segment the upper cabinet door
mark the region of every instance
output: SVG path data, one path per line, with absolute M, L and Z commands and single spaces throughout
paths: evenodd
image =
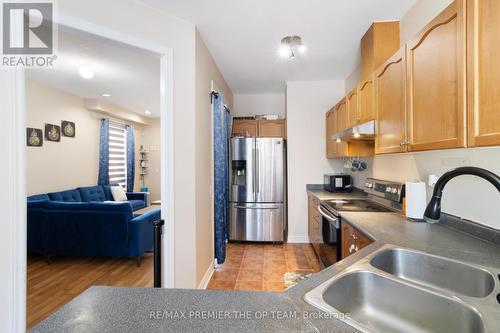
M 500 0 L 469 0 L 467 24 L 468 28 L 468 75 L 469 108 L 468 131 L 468 143 L 470 147 L 500 145 L 500 62 L 498 58 L 500 51 Z
M 384 63 L 375 73 L 375 93 L 377 121 L 377 130 L 375 150 L 377 154 L 406 152 L 406 146 L 406 76 L 405 47 L 404 47 Z
M 363 82 L 358 85 L 358 95 L 359 107 L 360 123 L 364 123 L 375 119 L 375 107 L 374 103 L 373 82 L 373 78 L 371 78 Z
M 233 120 L 232 132 L 232 136 L 246 136 L 257 137 L 258 135 L 257 121 L 255 120 L 240 119 L 237 119 Z
M 326 113 L 326 154 L 327 158 L 333 158 L 337 157 L 337 146 L 335 140 L 332 139 L 332 137 L 336 132 L 337 121 L 336 118 L 335 107 L 330 110 L 330 111 Z
M 466 31 L 464 21 L 464 5 L 463 0 L 457 0 L 446 9 L 421 31 L 417 37 L 407 45 L 408 86 L 408 137 L 409 141 L 408 150 L 413 151 L 465 147 L 466 143 L 465 130 L 466 106 L 466 54 L 465 39 Z
M 358 95 L 357 88 L 356 88 L 350 92 L 347 96 L 346 98 L 347 102 L 348 116 L 348 124 L 347 128 L 349 128 L 355 126 L 359 123 L 360 119 L 359 110 Z
M 285 120 L 282 119 L 278 120 L 258 120 L 258 131 L 259 137 L 276 138 L 286 138 L 285 124 Z
M 336 132 L 342 132 L 348 128 L 348 124 L 347 105 L 345 97 L 339 102 L 335 108 Z M 343 157 L 348 155 L 347 143 L 343 140 L 335 141 L 336 147 L 337 157 Z
M 348 128 L 348 124 L 347 103 L 345 97 L 344 99 L 343 99 L 339 102 L 335 108 L 335 110 L 337 113 L 337 123 L 336 132 L 341 132 L 347 129 Z

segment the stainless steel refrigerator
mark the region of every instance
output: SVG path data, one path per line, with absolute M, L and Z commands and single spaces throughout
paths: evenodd
M 229 240 L 238 241 L 282 242 L 286 240 L 286 166 L 285 155 L 286 149 L 284 140 L 280 138 L 232 138 L 230 153 L 230 203 Z

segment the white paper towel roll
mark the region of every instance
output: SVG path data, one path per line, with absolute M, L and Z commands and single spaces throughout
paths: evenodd
M 406 182 L 406 216 L 411 219 L 419 220 L 423 220 L 424 213 L 426 208 L 426 183 L 418 181 L 420 182 Z

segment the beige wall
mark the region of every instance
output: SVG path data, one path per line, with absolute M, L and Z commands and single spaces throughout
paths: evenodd
M 145 150 L 149 151 L 148 157 L 149 173 L 146 177 L 145 181 L 146 185 L 149 189 L 150 195 L 150 202 L 162 199 L 161 198 L 161 153 L 160 149 L 161 145 L 161 133 L 160 118 L 156 118 L 149 120 L 150 125 L 142 128 L 136 140 L 139 139 L 138 148 L 142 144 Z M 139 176 L 137 176 L 136 184 L 136 188 L 140 189 L 142 182 Z M 137 149 L 136 157 L 140 156 Z M 139 168 L 138 161 L 136 166 Z
M 288 242 L 308 242 L 307 221 L 307 203 L 306 184 L 321 184 L 323 180 L 323 174 L 341 170 L 341 161 L 326 159 L 325 124 L 325 113 L 344 96 L 345 87 L 342 80 L 335 81 L 293 82 L 287 82 L 287 141 L 288 203 Z
M 199 32 L 196 32 L 196 94 L 195 101 L 196 109 L 195 130 L 196 144 L 195 157 L 196 171 L 195 175 L 196 187 L 196 193 L 194 202 L 196 214 L 196 230 L 192 233 L 196 238 L 192 240 L 196 246 L 196 281 L 197 285 L 201 282 L 206 272 L 212 267 L 214 262 L 213 237 L 213 205 L 212 201 L 213 185 L 212 138 L 212 121 L 211 98 L 212 80 L 215 87 L 224 94 L 225 102 L 229 107 L 233 107 L 233 95 L 217 67 Z
M 486 168 L 500 175 L 500 147 L 481 149 L 466 149 L 446 150 L 408 154 L 398 154 L 383 156 L 378 156 L 368 159 L 369 167 L 367 171 L 353 174 L 356 186 L 363 186 L 364 180 L 368 177 L 400 181 L 420 179 L 425 181 L 429 174 L 441 175 L 452 168 L 468 165 Z M 496 190 L 488 183 L 478 178 L 472 177 L 461 177 L 451 181 L 445 190 L 442 203 L 443 211 L 458 216 L 495 228 L 500 230 L 500 211 L 496 208 L 500 206 L 500 199 Z M 401 38 L 403 42 L 409 39 L 419 31 L 431 20 L 452 2 L 452 0 L 421 0 L 401 19 Z M 429 201 L 432 189 L 428 187 L 427 191 Z
M 240 117 L 244 116 L 267 115 L 279 115 L 280 118 L 285 118 L 285 93 L 268 93 L 264 94 L 234 94 L 234 106 L 233 110 L 234 116 Z
M 61 137 L 61 142 L 52 142 L 45 140 L 43 147 L 27 147 L 27 195 L 72 189 L 81 186 L 94 186 L 97 182 L 98 172 L 100 125 L 100 119 L 111 115 L 90 111 L 84 107 L 84 100 L 80 97 L 35 81 L 27 81 L 26 91 L 27 95 L 27 109 L 26 126 L 43 129 L 45 123 L 60 124 L 62 119 L 75 122 L 76 126 L 76 138 Z M 138 151 L 141 144 L 147 139 L 147 145 L 159 145 L 159 121 L 151 120 L 152 126 L 145 126 L 134 124 L 135 131 L 136 168 L 134 189 L 138 191 L 141 186 L 139 174 Z M 155 152 L 150 162 L 152 177 L 159 174 L 160 163 L 159 158 L 159 152 Z M 136 115 L 118 106 L 113 106 L 119 116 L 127 118 Z M 159 197 L 158 185 L 156 184 L 153 195 Z
M 97 184 L 99 149 L 99 119 L 84 108 L 82 98 L 32 81 L 27 81 L 26 91 L 27 95 L 27 112 L 26 123 L 27 127 L 39 128 L 43 130 L 45 122 L 60 125 L 62 120 L 73 121 L 76 125 L 76 138 L 70 138 L 62 136 L 60 142 L 52 142 L 44 140 L 43 147 L 27 147 L 27 189 L 28 195 L 71 189 L 80 186 L 89 186 Z

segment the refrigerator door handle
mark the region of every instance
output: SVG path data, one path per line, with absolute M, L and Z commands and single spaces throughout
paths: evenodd
M 256 166 L 255 171 L 255 185 L 256 183 L 255 189 L 255 193 L 258 194 L 260 190 L 260 178 L 259 180 L 260 173 L 259 168 L 260 170 L 260 158 L 259 156 L 260 152 L 258 147 L 256 148 L 255 161 Z
M 280 209 L 280 206 L 243 206 L 235 205 L 237 206 L 233 206 L 237 209 L 246 209 L 263 210 L 275 210 Z
M 253 157 L 252 161 L 253 165 L 252 174 L 252 190 L 253 198 L 254 202 L 256 200 L 255 189 L 255 159 L 256 153 L 255 142 L 253 143 L 252 152 Z

